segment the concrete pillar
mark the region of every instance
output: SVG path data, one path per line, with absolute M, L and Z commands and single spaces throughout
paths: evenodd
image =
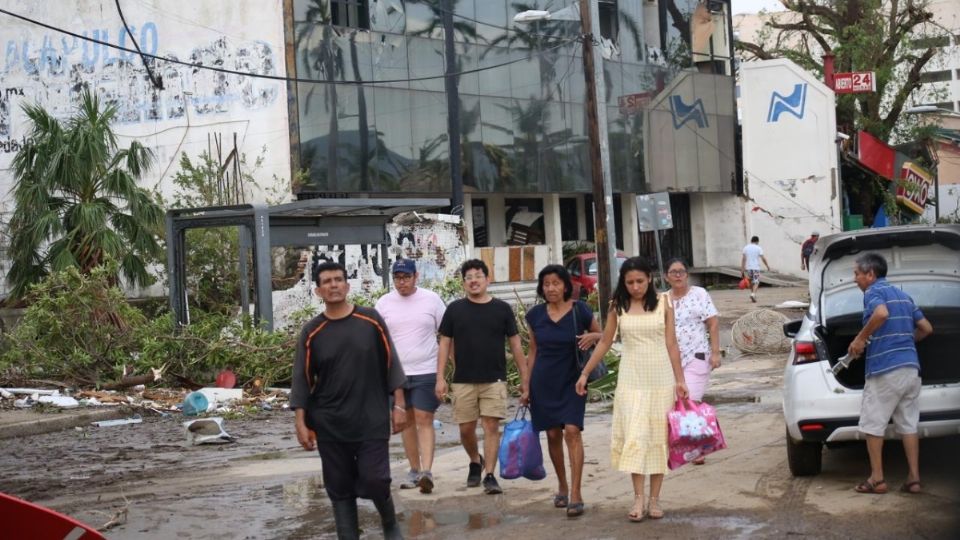
M 545 236 L 545 242 L 550 251 L 549 260 L 550 264 L 562 264 L 562 243 L 560 209 L 560 196 L 556 193 L 549 193 L 544 196 L 543 201 L 544 210 L 543 217 Z
M 463 223 L 467 253 L 472 253 L 474 246 L 473 206 L 472 204 L 473 200 L 473 195 L 465 192 L 463 202 L 464 207 L 463 212 Z
M 628 256 L 634 256 L 639 253 L 640 247 L 639 227 L 636 206 L 636 201 L 635 194 L 631 193 L 621 193 L 621 213 L 623 237 L 623 251 Z
M 581 194 L 576 196 L 577 222 L 577 240 L 584 241 L 587 237 L 587 216 L 586 212 L 593 210 L 586 208 L 585 199 L 584 195 Z
M 507 230 L 505 220 L 505 198 L 503 194 L 491 194 L 487 199 L 488 241 L 489 245 L 493 247 L 506 245 L 507 237 Z

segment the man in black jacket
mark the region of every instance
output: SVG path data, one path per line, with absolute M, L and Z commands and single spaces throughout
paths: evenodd
M 316 292 L 324 301 L 324 312 L 305 324 L 298 340 L 292 378 L 290 405 L 296 414 L 295 425 L 298 442 L 307 450 L 318 450 L 321 458 L 324 485 L 333 507 L 338 539 L 355 539 L 359 537 L 357 497 L 370 498 L 379 511 L 386 539 L 402 538 L 390 492 L 390 475 L 388 445 L 391 429 L 395 434 L 405 428 L 406 414 L 403 387 L 405 377 L 385 323 L 375 310 L 350 304 L 347 300 L 349 289 L 344 266 L 328 262 L 318 266 L 314 273 Z M 389 396 L 392 391 L 394 398 L 392 413 Z

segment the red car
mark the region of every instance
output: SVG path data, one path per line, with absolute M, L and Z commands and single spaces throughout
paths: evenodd
M 595 252 L 577 254 L 566 261 L 565 267 L 570 274 L 574 289 L 572 297 L 584 299 L 595 290 L 597 279 L 597 257 Z M 621 252 L 617 252 L 617 267 L 612 271 L 616 272 L 626 259 L 626 255 Z

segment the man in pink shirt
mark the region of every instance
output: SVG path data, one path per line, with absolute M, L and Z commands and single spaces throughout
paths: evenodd
M 379 299 L 375 307 L 385 321 L 392 338 L 406 377 L 404 387 L 408 426 L 402 433 L 405 452 L 411 468 L 400 485 L 401 489 L 420 488 L 421 493 L 432 493 L 434 484 L 431 470 L 435 449 L 434 413 L 440 405 L 434 391 L 436 385 L 438 344 L 437 332 L 445 310 L 445 304 L 436 293 L 417 286 L 418 275 L 414 261 L 399 258 L 392 266 L 393 281 L 396 288 Z

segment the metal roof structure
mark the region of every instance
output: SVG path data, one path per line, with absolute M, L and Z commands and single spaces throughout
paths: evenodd
M 186 282 L 186 231 L 192 229 L 237 226 L 240 231 L 239 267 L 241 279 L 241 304 L 246 311 L 249 301 L 246 250 L 252 249 L 255 301 L 254 319 L 268 330 L 273 330 L 273 317 L 270 248 L 280 246 L 343 245 L 369 244 L 380 245 L 385 261 L 388 242 L 386 226 L 397 214 L 445 207 L 449 205 L 448 199 L 432 198 L 413 199 L 393 198 L 316 198 L 271 206 L 252 204 L 176 209 L 168 210 L 166 217 L 167 263 L 170 305 L 178 325 L 189 324 L 188 293 Z

